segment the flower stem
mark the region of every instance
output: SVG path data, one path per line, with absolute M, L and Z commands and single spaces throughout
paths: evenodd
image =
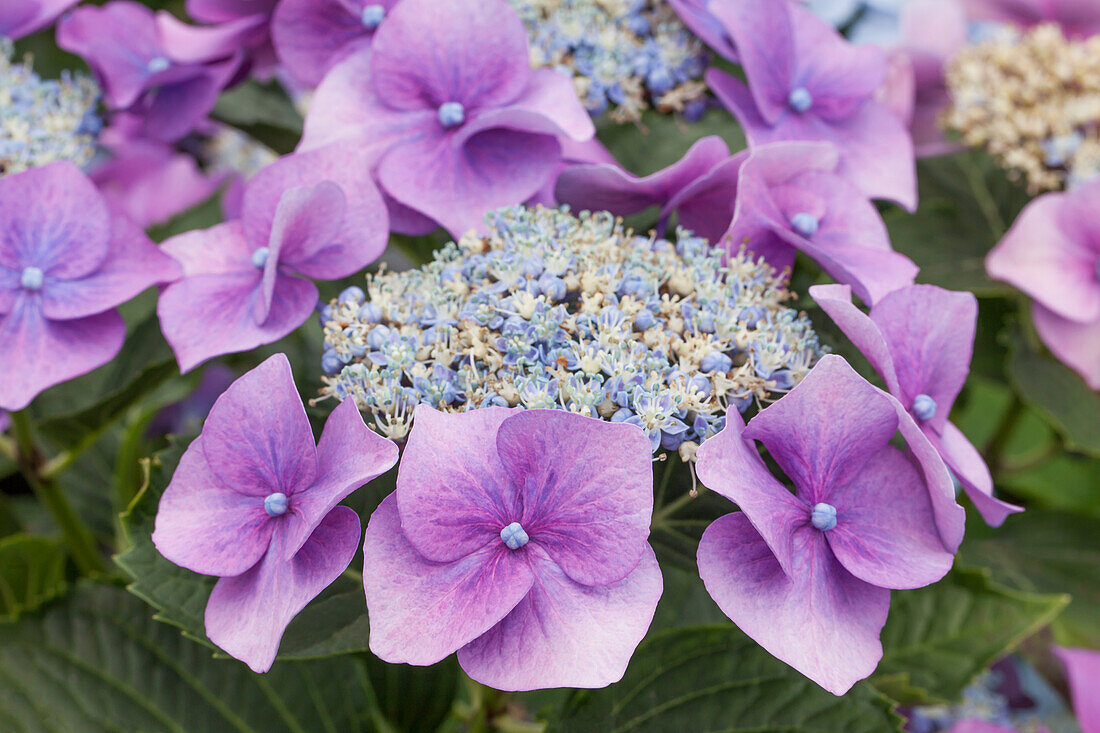
M 93 536 L 69 503 L 59 485 L 51 479 L 44 478 L 41 472 L 43 461 L 35 445 L 30 420 L 26 411 L 11 413 L 12 429 L 16 444 L 17 461 L 23 475 L 39 499 L 48 510 L 61 530 L 72 557 L 79 570 L 86 575 L 102 573 L 105 569 Z
M 980 170 L 976 167 L 972 155 L 959 156 L 959 165 L 964 172 L 979 208 L 990 227 L 995 239 L 999 241 L 1005 233 L 1007 228 L 996 202 Z

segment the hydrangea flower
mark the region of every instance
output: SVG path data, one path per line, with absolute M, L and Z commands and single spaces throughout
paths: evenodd
M 217 31 L 191 28 L 164 38 L 165 20 L 156 18 L 152 10 L 143 5 L 123 0 L 114 0 L 103 7 L 81 6 L 66 16 L 58 23 L 57 42 L 60 47 L 83 58 L 100 79 L 107 107 L 138 119 L 145 137 L 165 141 L 174 141 L 186 135 L 211 111 L 219 94 L 241 67 L 241 54 Z M 179 27 L 178 21 L 167 21 L 167 28 Z
M 917 285 L 895 291 L 876 303 L 867 316 L 852 304 L 850 288 L 842 285 L 811 286 L 810 294 L 864 355 L 885 381 L 891 394 L 904 405 L 952 471 L 987 523 L 1000 527 L 1007 515 L 1023 509 L 993 497 L 993 479 L 980 453 L 948 418 L 955 400 L 967 377 L 972 354 L 978 313 L 977 301 L 973 294 L 947 291 L 932 285 Z
M 7 175 L 59 160 L 69 160 L 81 168 L 89 164 L 96 152 L 96 138 L 102 124 L 96 112 L 100 90 L 92 78 L 84 74 L 64 72 L 58 80 L 42 80 L 33 70 L 29 61 L 13 63 L 14 50 L 10 41 L 0 37 L 0 175 Z
M 0 407 L 10 410 L 22 409 L 42 390 L 95 369 L 113 359 L 122 346 L 127 326 L 114 308 L 152 286 L 179 278 L 180 266 L 151 243 L 144 233 L 122 215 L 112 213 L 92 183 L 71 163 L 62 161 L 0 178 L 0 308 L 0 344 L 4 344 L 4 355 L 0 362 Z
M 842 157 L 839 172 L 853 181 L 869 197 L 889 199 L 912 211 L 916 207 L 917 193 L 912 141 L 902 122 L 874 96 L 886 79 L 887 67 L 884 51 L 874 46 L 854 46 L 809 11 L 794 3 L 769 0 L 712 0 L 708 9 L 734 39 L 749 86 L 718 68 L 707 71 L 706 79 L 719 99 L 740 121 L 751 145 L 787 140 L 826 141 L 836 144 Z
M 311 87 L 319 84 L 329 69 L 342 59 L 363 49 L 369 49 L 374 35 L 399 0 L 284 0 L 276 6 L 272 19 L 272 38 L 280 61 L 297 80 Z
M 1060 647 L 1055 646 L 1053 650 L 1066 668 L 1075 713 L 1084 733 L 1095 733 L 1100 730 L 1100 664 L 1100 651 L 1088 649 Z
M 1046 194 L 1034 200 L 1023 210 L 1010 230 L 986 258 L 986 268 L 991 277 L 1010 283 L 1033 298 L 1032 314 L 1035 327 L 1043 341 L 1058 358 L 1081 375 L 1091 388 L 1100 390 L 1100 224 L 1096 216 L 1100 201 L 1100 180 L 1064 194 Z
M 525 690 L 553 687 L 602 687 L 621 679 L 633 651 L 648 629 L 663 588 L 660 569 L 647 541 L 652 510 L 652 471 L 648 441 L 641 430 L 555 410 L 520 411 L 493 407 L 448 415 L 421 405 L 400 465 L 396 489 L 371 516 L 364 538 L 364 587 L 371 624 L 370 649 L 387 662 L 431 665 L 457 651 L 459 663 L 471 678 L 500 690 Z
M 337 408 L 328 419 L 316 445 L 285 354 L 276 354 L 234 382 L 212 407 L 201 434 L 189 445 L 160 501 L 152 539 L 159 552 L 178 565 L 202 574 L 219 576 L 205 608 L 205 627 L 210 640 L 257 672 L 266 672 L 274 661 L 284 630 L 296 614 L 346 569 L 355 554 L 360 535 L 360 519 L 351 508 L 336 505 L 356 489 L 390 469 L 397 461 L 398 447 L 369 430 L 352 404 Z
M 609 118 L 620 123 L 637 122 L 646 108 L 654 107 L 662 112 L 678 112 L 691 121 L 697 120 L 706 110 L 706 85 L 701 81 L 708 57 L 701 42 L 687 30 L 666 0 L 631 0 L 610 4 L 601 0 L 509 0 L 524 22 L 529 37 L 532 67 L 551 67 L 572 76 L 577 92 L 586 107 L 595 117 L 610 109 Z
M 1058 23 L 1067 35 L 1074 38 L 1085 38 L 1100 33 L 1100 6 L 1092 0 L 961 0 L 973 19 L 998 21 L 1013 24 L 1026 28 L 1048 22 Z
M 327 345 L 322 360 L 326 396 L 355 400 L 385 436 L 400 440 L 408 433 L 415 405 L 422 402 L 444 411 L 463 411 L 484 406 L 552 407 L 645 428 L 654 449 L 679 450 L 689 461 L 698 442 L 721 429 L 722 415 L 730 403 L 743 410 L 755 401 L 765 401 L 797 384 L 821 351 L 808 319 L 783 304 L 791 297 L 772 267 L 743 256 L 730 257 L 682 230 L 677 242 L 629 235 L 609 213 L 572 215 L 565 210 L 516 208 L 492 215 L 490 237 L 469 236 L 438 251 L 434 261 L 421 269 L 368 277 L 367 292 L 352 286 L 320 313 Z
M 33 33 L 49 25 L 65 10 L 76 4 L 80 0 L 4 0 L 0 10 L 0 37 L 16 40 Z
M 482 216 L 490 210 L 526 201 L 556 175 L 563 157 L 559 136 L 582 142 L 594 136 L 594 124 L 578 99 L 569 79 L 551 69 L 529 69 L 526 33 L 516 13 L 502 0 L 455 0 L 443 4 L 429 0 L 401 0 L 375 34 L 370 52 L 360 51 L 336 65 L 319 86 L 310 109 L 300 150 L 312 150 L 340 140 L 350 141 L 371 157 L 375 176 L 385 193 L 403 207 L 438 222 L 456 236 L 482 225 Z M 391 227 L 404 232 L 401 218 L 391 216 Z
M 215 33 L 206 34 L 216 39 L 221 36 L 227 40 L 232 40 L 245 49 L 253 72 L 261 74 L 270 73 L 278 63 L 272 40 L 273 13 L 280 0 L 187 0 L 186 9 L 189 15 L 197 21 L 216 25 Z M 187 27 L 180 24 L 174 24 L 181 29 Z
M 180 234 L 164 243 L 164 248 L 182 263 L 185 277 L 164 291 L 157 308 L 163 331 L 185 373 L 212 356 L 241 351 L 278 340 L 303 323 L 314 310 L 318 299 L 317 288 L 306 278 L 337 279 L 356 273 L 379 256 L 387 242 L 386 211 L 366 168 L 355 164 L 357 152 L 341 145 L 310 153 L 286 156 L 258 173 L 245 189 L 241 218 L 208 229 Z
M 739 415 L 731 412 L 723 432 L 705 442 L 699 450 L 698 474 L 706 486 L 735 502 L 742 510 L 715 520 L 704 533 L 697 552 L 700 574 L 710 595 L 738 626 L 771 653 L 838 696 L 875 669 L 883 651 L 878 637 L 888 615 L 890 589 L 915 588 L 936 582 L 950 569 L 955 538 L 944 538 L 937 528 L 935 504 L 953 500 L 950 478 L 934 450 L 896 402 L 863 380 L 840 356 L 825 356 L 799 386 L 744 425 Z M 793 494 L 767 470 L 753 441 L 760 441 L 796 486 Z M 907 455 L 888 443 L 900 428 L 913 455 Z M 961 540 L 962 512 L 955 506 L 951 516 Z

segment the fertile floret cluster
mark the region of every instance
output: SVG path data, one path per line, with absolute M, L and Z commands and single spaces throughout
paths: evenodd
M 573 77 L 580 99 L 594 116 L 611 109 L 611 118 L 618 122 L 634 122 L 640 118 L 642 111 L 652 106 L 664 112 L 679 112 L 689 119 L 697 119 L 705 110 L 705 86 L 701 78 L 707 62 L 706 51 L 701 41 L 688 31 L 665 0 L 509 0 L 520 15 L 528 32 L 532 67 L 554 67 Z
M 514 207 L 489 214 L 490 236 L 469 235 L 439 251 L 434 261 L 417 270 L 368 276 L 367 291 L 350 287 L 321 312 L 327 346 L 322 359 L 326 396 L 354 399 L 381 434 L 400 441 L 409 433 L 414 407 L 421 402 L 452 413 L 490 405 L 559 409 L 643 427 L 654 449 L 678 450 L 689 460 L 699 442 L 721 430 L 728 404 L 742 411 L 798 384 L 822 351 L 808 319 L 784 304 L 792 297 L 780 272 L 744 253 L 723 263 L 725 253 L 681 229 L 677 242 L 634 235 L 608 212 L 572 214 L 566 209 Z
M 101 90 L 93 79 L 87 75 L 64 72 L 58 80 L 43 80 L 33 70 L 29 61 L 17 62 L 13 59 L 13 46 L 7 39 L 0 39 L 0 175 L 12 174 L 60 160 L 68 160 L 83 168 L 95 155 L 97 136 L 102 124 L 95 111 Z
M 1100 175 L 1100 35 L 1083 41 L 1068 41 L 1057 24 L 1045 24 L 1026 32 L 1006 29 L 990 39 L 964 49 L 947 67 L 946 80 L 953 101 L 944 118 L 945 127 L 961 134 L 966 145 L 989 150 L 1014 177 L 1025 177 L 1030 193 L 1070 188 Z

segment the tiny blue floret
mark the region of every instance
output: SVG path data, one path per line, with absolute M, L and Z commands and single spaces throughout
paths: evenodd
M 279 492 L 275 492 L 268 495 L 264 500 L 264 510 L 268 515 L 273 517 L 285 514 L 288 508 L 288 497 L 283 493 Z
M 165 71 L 170 67 L 171 63 L 169 59 L 163 56 L 157 56 L 148 61 L 147 66 L 147 70 L 152 74 L 159 73 Z
M 374 30 L 380 25 L 385 18 L 386 12 L 385 8 L 381 4 L 366 5 L 361 12 L 361 22 L 363 26 L 369 30 Z
M 799 113 L 803 113 L 809 110 L 813 104 L 813 98 L 810 92 L 804 87 L 797 87 L 791 91 L 788 97 L 788 104 L 792 110 Z
M 710 351 L 700 360 L 700 371 L 707 373 L 717 371 L 723 373 L 728 373 L 732 368 L 732 359 L 726 354 L 716 351 Z
M 529 536 L 518 522 L 512 522 L 501 530 L 500 535 L 502 540 L 507 547 L 512 550 L 516 550 L 527 544 L 529 540 Z
M 344 362 L 340 358 L 336 351 L 327 348 L 322 355 L 321 363 L 323 372 L 329 376 L 338 374 L 344 369 Z
M 811 521 L 814 527 L 820 530 L 826 531 L 835 528 L 837 524 L 837 512 L 835 507 L 827 503 L 818 503 L 812 508 Z
M 366 296 L 363 290 L 357 286 L 349 286 L 339 293 L 338 299 L 340 302 L 347 303 L 360 303 L 364 301 Z
M 44 273 L 40 268 L 33 266 L 28 266 L 22 271 L 21 278 L 21 284 L 24 289 L 32 291 L 37 291 L 42 288 L 44 280 Z
M 262 269 L 265 267 L 269 254 L 269 247 L 260 247 L 253 252 L 252 257 L 252 264 L 258 269 Z
M 441 125 L 448 128 L 460 125 L 465 121 L 465 111 L 463 105 L 458 102 L 447 102 L 439 106 L 438 113 L 438 118 Z
M 936 415 L 937 405 L 933 398 L 925 394 L 918 394 L 914 399 L 912 406 L 912 412 L 919 420 L 924 421 L 932 419 Z
M 800 235 L 807 238 L 811 237 L 817 232 L 819 225 L 819 221 L 814 215 L 807 212 L 800 212 L 793 215 L 790 220 L 791 227 Z

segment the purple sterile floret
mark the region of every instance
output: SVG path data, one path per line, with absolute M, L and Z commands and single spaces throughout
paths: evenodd
M 16 40 L 35 32 L 49 25 L 62 13 L 80 0 L 5 0 L 0 5 L 0 36 Z
M 663 588 L 659 568 L 647 541 L 653 501 L 650 445 L 645 433 L 634 426 L 610 423 L 565 411 L 487 407 L 463 413 L 443 413 L 420 404 L 399 470 L 396 492 L 383 501 L 370 520 L 364 539 L 364 585 L 371 622 L 371 650 L 385 661 L 430 665 L 457 651 L 459 662 L 472 678 L 499 689 L 522 690 L 550 687 L 601 687 L 621 679 L 632 652 L 646 632 Z
M 786 140 L 829 141 L 840 150 L 840 172 L 870 197 L 890 199 L 913 211 L 917 198 L 913 143 L 903 122 L 874 96 L 887 78 L 886 54 L 876 46 L 853 46 L 813 13 L 795 3 L 770 0 L 714 0 L 706 7 L 734 41 L 749 86 L 722 70 L 710 69 L 705 78 L 719 99 L 740 121 L 752 146 Z
M 0 341 L 4 351 L 0 363 L 0 407 L 10 410 L 22 409 L 42 390 L 90 371 L 110 361 L 121 349 L 127 328 L 115 308 L 155 284 L 170 282 L 180 276 L 179 265 L 155 246 L 139 228 L 122 215 L 112 213 L 92 182 L 70 162 L 58 162 L 0 178 Z
M 206 633 L 215 644 L 259 673 L 270 669 L 286 626 L 305 605 L 340 575 L 354 556 L 360 533 L 359 518 L 351 508 L 336 506 L 348 495 L 397 463 L 398 446 L 369 430 L 352 401 L 339 405 L 327 420 L 320 441 L 316 444 L 286 356 L 278 353 L 234 382 L 213 406 L 200 436 L 188 447 L 160 501 L 152 539 L 160 553 L 178 565 L 203 574 L 219 576 L 205 610 Z
M 851 303 L 851 289 L 842 285 L 811 286 L 809 293 L 865 356 L 885 381 L 890 392 L 908 411 L 959 481 L 987 523 L 999 527 L 1008 514 L 1021 511 L 1019 507 L 994 498 L 992 477 L 981 455 L 960 430 L 948 420 L 951 409 L 966 379 L 972 355 L 978 310 L 976 298 L 970 293 L 951 292 L 931 285 L 916 285 L 893 292 L 874 305 L 867 316 Z
M 1033 319 L 1039 335 L 1056 356 L 1080 374 L 1092 389 L 1100 389 L 1100 225 L 1096 213 L 1100 206 L 1100 180 L 1083 185 L 1067 193 L 1046 194 L 1029 203 L 1010 230 L 986 258 L 986 269 L 992 277 L 1008 282 L 1033 298 Z
M 865 382 L 840 356 L 825 356 L 797 387 L 744 425 L 737 411 L 729 411 L 725 430 L 702 444 L 698 454 L 699 478 L 711 489 L 735 502 L 742 511 L 719 518 L 705 531 L 698 550 L 699 570 L 709 593 L 732 620 L 770 652 L 838 696 L 875 669 L 883 651 L 878 636 L 888 613 L 889 589 L 916 588 L 938 581 L 952 566 L 952 554 L 945 547 L 935 520 L 933 493 L 951 491 L 946 469 L 924 446 L 924 437 L 903 431 L 911 456 L 888 443 L 910 417 L 898 409 L 894 399 Z M 753 441 L 761 441 L 797 488 L 793 494 L 768 471 Z
M 316 151 L 287 156 L 259 172 L 246 186 L 241 217 L 202 231 L 189 232 L 168 240 L 163 247 L 184 265 L 184 278 L 163 292 L 158 308 L 161 326 L 184 372 L 215 356 L 249 349 L 281 338 L 310 318 L 318 299 L 317 289 L 307 278 L 331 280 L 349 276 L 376 259 L 386 246 L 388 229 L 386 209 L 366 167 L 358 165 L 357 150 L 342 144 Z
M 300 150 L 314 150 L 338 141 L 350 141 L 362 150 L 395 215 L 390 223 L 396 230 L 424 232 L 424 222 L 436 221 L 457 236 L 472 228 L 484 229 L 483 215 L 490 210 L 523 202 L 543 192 L 577 150 L 576 143 L 590 140 L 596 131 L 569 78 L 549 68 L 530 70 L 526 34 L 518 15 L 504 0 L 455 0 L 443 4 L 429 0 L 401 0 L 376 30 L 369 49 L 360 48 L 335 65 L 319 85 L 308 115 Z

